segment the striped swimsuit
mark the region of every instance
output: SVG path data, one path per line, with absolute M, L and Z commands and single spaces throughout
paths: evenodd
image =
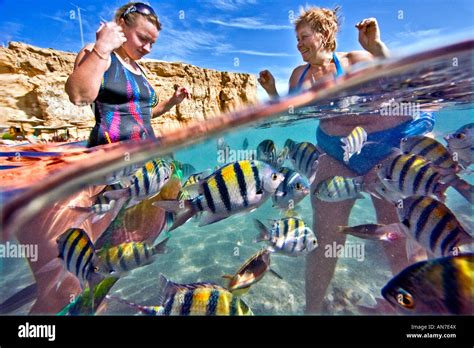
M 126 68 L 120 61 L 114 52 L 111 56 L 111 64 L 108 70 L 104 74 L 98 96 L 94 102 L 93 107 L 96 123 L 89 137 L 88 147 L 128 140 L 138 140 L 155 137 L 151 124 L 152 108 L 158 104 L 157 96 L 154 90 L 143 75 L 143 70 L 141 75 L 137 75 Z

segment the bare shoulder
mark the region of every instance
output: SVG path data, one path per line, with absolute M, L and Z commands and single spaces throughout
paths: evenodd
M 373 55 L 366 51 L 361 51 L 363 50 L 359 51 L 354 51 L 345 53 L 350 65 L 357 64 L 355 63 L 370 61 L 374 59 Z
M 292 73 L 290 79 L 289 84 L 290 82 L 290 86 L 296 85 L 296 84 L 302 73 L 305 68 L 306 68 L 307 64 L 303 64 L 295 68 Z

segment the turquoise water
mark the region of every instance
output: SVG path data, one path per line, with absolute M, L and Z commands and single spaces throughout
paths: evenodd
M 171 252 L 159 256 L 153 264 L 135 270 L 118 281 L 111 291 L 113 295 L 144 305 L 158 305 L 156 289 L 158 276 L 162 274 L 178 283 L 211 282 L 226 286 L 223 274 L 233 274 L 252 255 L 266 244 L 253 242 L 258 233 L 253 223 L 254 218 L 264 221 L 281 218 L 281 212 L 273 207 L 270 198 L 254 212 L 235 215 L 211 225 L 198 227 L 196 222 L 190 221 L 172 232 L 168 246 Z M 380 290 L 393 276 L 383 250 L 381 242 L 364 240 L 349 236 L 346 243 L 364 244 L 364 258 L 363 263 L 355 258 L 340 258 L 324 301 L 324 314 L 360 314 L 358 305 L 373 307 L 381 297 Z M 248 150 L 254 150 L 261 141 L 271 138 L 278 149 L 282 149 L 286 140 L 290 138 L 298 143 L 304 141 L 315 143 L 315 134 L 318 124 L 317 120 L 309 118 L 299 120 L 296 115 L 287 115 L 290 122 L 269 122 L 225 133 L 174 153 L 175 159 L 182 163 L 191 164 L 198 172 L 224 164 L 218 162 L 218 139 L 223 139 L 231 150 L 242 150 L 244 139 L 248 140 Z M 279 279 L 268 273 L 243 296 L 255 315 L 303 315 L 305 311 L 305 257 L 289 257 L 273 253 L 271 257 L 272 266 L 284 279 Z M 431 101 L 438 100 L 438 105 L 445 107 L 436 113 L 436 123 L 432 134 L 445 145 L 444 136 L 471 122 L 474 109 L 472 102 L 472 74 L 468 79 L 468 83 L 454 98 L 448 87 L 450 80 L 444 75 L 446 85 L 436 87 L 434 79 L 431 91 L 441 90 L 447 93 L 432 96 Z M 34 281 L 25 259 L 0 259 L 1 278 L 0 283 L 0 303 Z M 450 187 L 447 192 L 446 204 L 468 231 L 473 231 L 472 206 Z M 365 199 L 359 199 L 352 210 L 349 222 L 350 226 L 376 222 L 375 213 L 369 194 L 363 193 Z M 404 79 L 402 74 L 385 83 L 394 85 L 392 96 L 402 98 L 407 94 L 423 90 L 426 98 L 427 83 L 413 87 L 410 91 L 400 81 Z M 309 195 L 298 206 L 297 212 L 308 226 L 312 227 L 313 212 Z M 370 103 L 376 103 L 379 96 L 374 90 L 364 93 L 369 102 L 352 101 L 352 112 L 370 111 Z M 135 314 L 135 310 L 111 301 L 103 314 Z M 325 112 L 343 114 L 342 108 L 328 107 L 328 103 L 322 103 L 317 115 Z M 31 304 L 16 309 L 15 314 L 27 314 Z M 343 99 L 351 95 L 349 90 L 343 90 L 338 97 Z M 462 174 L 463 179 L 474 184 L 472 175 Z M 284 166 L 292 166 L 287 159 Z

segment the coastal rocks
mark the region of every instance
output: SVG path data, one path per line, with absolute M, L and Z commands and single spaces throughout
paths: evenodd
M 45 126 L 61 126 L 69 123 L 93 126 L 94 117 L 90 106 L 79 107 L 72 104 L 64 90 L 65 83 L 73 68 L 76 55 L 72 53 L 37 47 L 18 42 L 10 42 L 7 48 L 0 47 L 0 115 L 0 124 L 15 124 L 9 120 L 36 117 L 44 120 Z M 182 63 L 171 63 L 145 59 L 141 63 L 148 79 L 157 92 L 159 100 L 164 100 L 172 96 L 176 85 L 187 87 L 192 95 L 191 100 L 187 100 L 160 117 L 151 121 L 156 135 L 184 126 L 191 121 L 204 121 L 226 111 L 231 111 L 244 105 L 256 103 L 257 97 L 257 83 L 254 75 L 216 71 Z

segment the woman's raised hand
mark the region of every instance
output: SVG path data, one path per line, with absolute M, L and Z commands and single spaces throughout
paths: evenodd
M 372 53 L 379 48 L 381 40 L 380 39 L 380 32 L 378 24 L 376 18 L 367 18 L 356 24 L 356 27 L 359 31 L 359 42 L 364 49 L 371 53 Z
M 258 81 L 268 94 L 273 95 L 276 93 L 276 87 L 275 80 L 272 74 L 267 70 L 264 70 L 259 73 L 259 78 L 257 79 Z
M 123 43 L 127 41 L 122 29 L 119 25 L 114 22 L 102 22 L 99 28 L 96 33 L 96 41 L 95 48 L 103 54 L 109 54 L 116 49 L 120 47 Z

